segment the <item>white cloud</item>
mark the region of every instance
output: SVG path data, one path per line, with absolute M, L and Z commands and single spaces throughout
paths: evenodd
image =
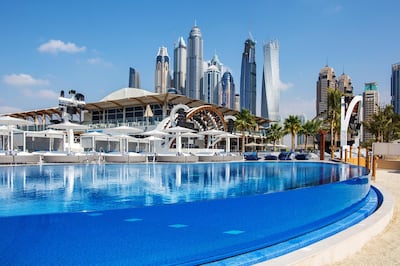
M 36 90 L 30 89 L 26 89 L 22 91 L 22 92 L 25 97 L 35 98 L 42 99 L 58 99 L 59 94 L 53 91 L 54 90 L 44 89 Z
M 112 66 L 112 64 L 106 61 L 99 57 L 94 57 L 96 58 L 89 58 L 87 61 L 89 64 L 94 65 L 111 66 Z
M 92 58 L 88 59 L 88 63 L 91 64 L 100 64 L 104 61 L 102 59 L 97 57 L 98 58 Z
M 289 82 L 290 83 L 285 83 L 281 81 L 280 82 L 279 87 L 280 91 L 285 91 L 294 86 L 294 84 L 293 84 Z
M 8 114 L 20 112 L 23 110 L 20 108 L 13 107 L 9 106 L 5 106 L 1 105 L 0 108 L 0 114 Z
M 38 47 L 38 51 L 43 53 L 47 53 L 56 54 L 60 52 L 72 53 L 76 53 L 83 52 L 87 49 L 85 46 L 79 47 L 75 44 L 70 42 L 66 43 L 60 40 L 51 40 L 46 43 L 43 44 Z
M 31 75 L 22 73 L 20 74 L 12 74 L 3 76 L 3 82 L 9 85 L 14 86 L 41 86 L 48 85 L 51 83 L 47 80 L 37 79 L 33 78 Z

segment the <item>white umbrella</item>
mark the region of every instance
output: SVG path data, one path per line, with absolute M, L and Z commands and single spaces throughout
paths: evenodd
M 6 125 L 8 128 L 8 134 L 7 134 L 9 139 L 8 146 L 8 151 L 11 151 L 13 146 L 13 128 L 10 126 L 21 125 L 31 125 L 35 124 L 31 121 L 23 119 L 13 117 L 9 116 L 0 116 L 0 125 Z
M 117 126 L 119 127 L 108 128 L 103 131 L 109 133 L 114 134 L 135 134 L 143 132 L 143 130 L 138 128 L 127 126 Z
M 176 144 L 177 152 L 180 153 L 181 153 L 182 148 L 181 139 L 181 134 L 184 133 L 190 132 L 194 132 L 194 130 L 188 128 L 177 126 L 176 127 L 172 127 L 170 128 L 164 129 L 164 131 L 174 133 L 176 134 Z
M 154 115 L 150 106 L 151 105 L 147 105 L 146 108 L 146 109 L 143 116 L 146 118 L 147 125 L 148 127 L 149 121 L 149 117 L 153 117 Z
M 203 136 L 197 133 L 187 132 L 184 133 L 183 134 L 182 132 L 181 137 L 194 138 L 203 137 Z
M 194 132 L 194 130 L 187 128 L 179 126 L 175 126 L 177 127 L 172 127 L 164 129 L 165 132 L 178 133 L 178 132 L 182 133 L 187 132 Z
M 89 127 L 85 125 L 74 123 L 67 121 L 62 123 L 49 125 L 47 126 L 48 128 L 64 130 L 71 130 L 69 129 L 76 130 L 87 130 Z
M 217 135 L 225 134 L 227 132 L 220 130 L 213 129 L 211 130 L 203 131 L 199 132 L 199 134 L 204 135 L 216 136 Z
M 148 136 L 170 136 L 170 134 L 164 131 L 159 130 L 155 129 L 153 130 L 152 130 L 141 133 L 141 135 Z

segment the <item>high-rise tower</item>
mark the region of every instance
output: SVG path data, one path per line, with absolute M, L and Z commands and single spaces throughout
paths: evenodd
M 185 95 L 186 79 L 186 74 L 187 52 L 187 48 L 184 40 L 181 36 L 175 46 L 174 53 L 174 69 L 173 76 L 174 86 L 178 92 L 180 94 L 181 94 Z
M 280 93 L 280 87 L 279 64 L 279 44 L 277 40 L 274 40 L 264 45 L 264 61 L 263 74 L 262 85 L 261 108 L 261 116 L 270 120 L 278 122 L 280 121 L 279 109 Z
M 209 67 L 205 73 L 203 86 L 204 88 L 204 101 L 208 102 L 209 103 L 218 105 L 219 93 L 220 95 L 221 87 L 221 73 L 217 66 L 213 65 L 209 66 Z
M 158 93 L 166 93 L 171 81 L 169 70 L 169 58 L 166 47 L 160 47 L 156 58 L 155 82 L 155 92 Z
M 317 83 L 316 90 L 317 97 L 316 102 L 316 115 L 325 118 L 327 117 L 328 105 L 328 88 L 337 89 L 337 84 L 336 77 L 334 71 L 334 69 L 328 66 L 325 66 L 325 67 L 321 69 Z
M 392 65 L 391 84 L 391 104 L 392 104 L 394 108 L 394 112 L 397 114 L 400 114 L 400 63 L 397 63 Z
M 241 71 L 240 84 L 240 110 L 245 109 L 249 110 L 252 114 L 256 115 L 256 72 L 255 51 L 255 47 L 256 43 L 253 39 L 249 37 L 245 42 L 244 51 L 242 55 Z
M 231 73 L 229 72 L 225 72 L 222 77 L 221 82 L 221 92 L 219 96 L 219 105 L 232 109 L 235 109 L 235 86 L 233 77 Z
M 141 88 L 140 79 L 140 77 L 139 72 L 138 72 L 133 68 L 129 68 L 129 88 Z
M 363 95 L 363 121 L 366 122 L 370 120 L 373 114 L 378 112 L 379 106 L 379 95 L 376 82 L 371 82 L 369 83 L 365 83 L 365 85 Z M 363 132 L 363 141 L 365 142 L 369 140 L 374 139 L 373 138 L 372 134 L 365 130 Z
M 344 73 L 341 75 L 340 75 L 337 81 L 337 87 L 342 94 L 346 97 L 353 97 L 353 88 L 350 76 Z
M 187 68 L 186 75 L 187 73 L 185 95 L 193 99 L 203 99 L 202 83 L 203 75 L 203 42 L 201 33 L 199 28 L 196 24 L 191 30 L 188 38 L 187 55 Z

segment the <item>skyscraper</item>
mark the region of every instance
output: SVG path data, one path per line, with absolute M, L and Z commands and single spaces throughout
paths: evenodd
M 263 74 L 262 85 L 261 108 L 261 116 L 270 120 L 279 122 L 280 120 L 279 110 L 280 92 L 279 59 L 279 44 L 277 40 L 274 40 L 264 45 L 264 61 Z
M 376 82 L 373 82 L 369 83 L 365 83 L 365 85 L 363 95 L 363 121 L 365 122 L 369 121 L 372 115 L 378 111 L 379 107 L 379 95 L 378 91 L 377 84 Z M 363 142 L 373 139 L 373 138 L 372 134 L 365 130 L 363 132 Z
M 340 91 L 346 97 L 353 97 L 353 88 L 350 76 L 344 73 L 341 75 L 340 75 L 337 81 L 337 87 Z
M 196 24 L 191 30 L 188 38 L 187 55 L 187 68 L 186 75 L 187 73 L 185 95 L 193 99 L 203 99 L 202 83 L 203 75 L 203 43 L 202 36 L 200 30 Z
M 249 110 L 252 114 L 256 115 L 256 71 L 255 52 L 255 48 L 256 42 L 249 37 L 245 42 L 244 51 L 242 55 L 241 71 L 240 84 L 240 110 L 245 109 Z
M 203 86 L 204 88 L 204 100 L 208 103 L 214 104 L 218 105 L 219 96 L 221 89 L 221 73 L 218 68 L 214 65 L 210 65 L 205 73 Z
M 229 72 L 225 72 L 222 77 L 221 82 L 221 92 L 219 96 L 219 105 L 232 109 L 236 109 L 235 102 L 235 86 L 233 77 L 231 73 Z
M 391 85 L 391 104 L 392 104 L 394 108 L 394 112 L 397 114 L 400 114 L 400 63 L 397 63 L 392 65 Z
M 174 86 L 179 94 L 181 94 L 185 95 L 186 79 L 186 74 L 187 52 L 187 48 L 185 43 L 183 37 L 180 37 L 176 45 L 175 44 L 174 55 L 174 69 L 173 76 Z
M 140 76 L 138 72 L 133 68 L 130 67 L 129 70 L 129 88 L 141 88 L 140 80 Z
M 158 93 L 165 93 L 167 92 L 167 88 L 169 88 L 171 80 L 169 70 L 169 58 L 166 47 L 160 47 L 156 58 L 155 82 L 155 92 Z
M 328 88 L 337 89 L 337 84 L 336 77 L 334 71 L 334 69 L 328 66 L 325 66 L 325 67 L 321 69 L 317 83 L 316 90 L 317 97 L 316 102 L 316 115 L 325 118 L 327 117 L 328 105 Z

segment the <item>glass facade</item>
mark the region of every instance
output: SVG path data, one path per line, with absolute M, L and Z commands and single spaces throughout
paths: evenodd
M 392 65 L 391 85 L 391 104 L 392 104 L 394 108 L 394 112 L 397 114 L 400 114 L 400 63 L 398 63 Z
M 194 26 L 191 31 L 188 39 L 187 54 L 187 72 L 185 95 L 190 98 L 195 99 L 203 99 L 204 97 L 201 85 L 202 85 L 203 71 L 203 45 L 202 36 L 200 30 L 197 26 Z
M 280 121 L 279 109 L 280 93 L 279 58 L 279 44 L 277 40 L 271 41 L 267 44 L 264 45 L 264 63 L 262 85 L 261 112 L 261 117 L 267 118 L 273 121 Z
M 130 107 L 115 109 L 115 108 L 106 109 L 102 111 L 92 111 L 92 124 L 119 124 L 123 123 L 140 124 L 146 120 L 146 117 L 144 117 L 145 107 L 141 106 L 136 106 Z M 155 121 L 161 121 L 163 118 L 162 111 L 162 107 L 157 104 L 151 104 L 150 106 L 154 115 L 151 119 Z
M 242 55 L 241 73 L 240 84 L 240 110 L 245 109 L 249 110 L 252 114 L 256 115 L 256 73 L 255 50 L 255 41 L 249 38 L 245 42 L 244 51 Z

